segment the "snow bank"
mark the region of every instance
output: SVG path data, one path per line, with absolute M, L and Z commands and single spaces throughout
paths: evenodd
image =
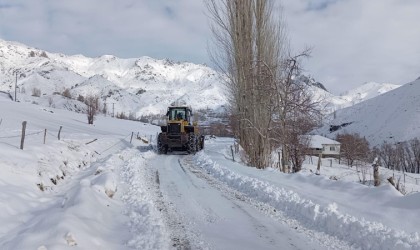
M 159 212 L 155 206 L 149 190 L 147 181 L 148 177 L 145 169 L 145 165 L 149 158 L 153 157 L 155 155 L 152 151 L 141 153 L 137 150 L 130 150 L 122 153 L 120 156 L 122 160 L 126 161 L 122 167 L 121 176 L 122 180 L 126 183 L 127 187 L 122 198 L 123 201 L 126 205 L 125 213 L 129 218 L 129 223 L 133 237 L 128 243 L 128 246 L 137 249 L 168 249 L 169 244 L 169 240 L 164 223 Z
M 410 234 L 397 230 L 392 229 L 380 223 L 365 220 L 364 218 L 359 218 L 340 212 L 337 204 L 333 203 L 326 206 L 322 206 L 307 199 L 302 198 L 295 192 L 275 186 L 263 181 L 236 173 L 227 168 L 220 165 L 211 160 L 208 156 L 201 152 L 194 157 L 198 165 L 203 168 L 214 177 L 225 183 L 231 187 L 245 194 L 254 199 L 268 204 L 290 216 L 309 228 L 324 232 L 350 242 L 353 246 L 364 249 L 420 249 L 420 237 L 417 232 Z
M 144 188 L 135 184 L 144 182 L 140 171 L 130 183 L 125 178 L 126 184 L 121 182 L 121 174 L 131 158 L 139 158 L 140 152 L 129 143 L 132 133 L 136 132 L 147 137 L 157 132 L 160 128 L 140 123 L 98 116 L 93 126 L 87 124 L 85 115 L 23 103 L 16 103 L 0 98 L 0 171 L 0 210 L 0 249 L 66 249 L 70 247 L 81 249 L 145 249 L 164 248 L 165 241 L 160 238 L 161 232 L 157 232 L 155 224 L 160 225 L 152 204 L 147 200 L 142 200 L 141 196 L 136 196 L 134 206 L 131 199 L 122 199 L 134 187 Z M 21 121 L 27 121 L 27 131 L 24 149 L 19 149 Z M 139 160 L 130 165 L 135 169 L 144 164 L 144 160 Z M 56 139 L 59 127 L 62 127 L 60 140 Z M 133 190 L 133 195 L 139 195 L 144 191 Z M 47 137 L 44 145 L 44 129 L 47 129 Z M 140 220 L 130 221 L 133 214 Z M 132 143 L 142 143 L 134 138 Z M 135 240 L 141 235 L 142 241 Z

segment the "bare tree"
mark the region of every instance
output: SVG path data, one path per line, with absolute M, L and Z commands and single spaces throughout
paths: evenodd
M 250 164 L 258 168 L 263 168 L 268 165 L 271 150 L 270 141 L 270 125 L 272 121 L 272 102 L 271 95 L 273 82 L 276 78 L 276 68 L 279 64 L 281 43 L 280 34 L 281 23 L 277 23 L 272 13 L 274 2 L 270 0 L 248 0 L 238 1 L 224 0 L 220 1 L 214 0 L 206 0 L 210 16 L 213 22 L 212 30 L 214 35 L 216 45 L 218 49 L 212 51 L 211 55 L 215 62 L 228 78 L 227 85 L 230 92 L 230 98 L 232 116 L 237 119 L 235 130 L 241 144 L 249 158 Z
M 128 120 L 132 120 L 133 121 L 137 120 L 136 113 L 134 112 L 129 112 Z
M 294 171 L 291 172 L 297 172 L 301 171 L 303 162 L 309 149 L 310 141 L 310 137 L 304 135 L 310 131 L 314 126 L 314 122 L 306 117 L 302 117 L 294 117 L 294 119 L 291 119 L 291 125 L 288 129 L 288 136 L 286 141 L 284 147 L 287 151 L 287 155 L 289 158 Z M 288 172 L 287 165 L 283 160 L 283 168 L 285 168 L 284 172 Z
M 282 168 L 284 172 L 289 168 L 288 163 L 290 160 L 298 172 L 301 166 L 297 165 L 296 158 L 296 150 L 293 151 L 294 148 L 304 146 L 296 139 L 299 135 L 303 135 L 312 129 L 321 119 L 320 103 L 316 102 L 308 90 L 308 85 L 295 81 L 294 77 L 300 74 L 300 58 L 309 57 L 309 49 L 296 56 L 288 56 L 283 62 L 278 75 L 280 75 L 274 86 L 275 88 L 273 92 L 275 93 L 274 102 L 274 113 L 276 118 L 273 122 L 274 132 L 275 138 L 279 138 L 276 142 L 283 148 L 289 148 L 289 150 L 282 150 L 283 153 Z
M 394 156 L 392 145 L 389 143 L 385 141 L 378 149 L 379 155 L 384 167 L 391 169 L 393 168 L 393 154 Z
M 299 71 L 299 60 L 309 54 L 309 50 L 305 50 L 302 54 L 291 56 L 281 12 L 275 14 L 271 12 L 277 7 L 274 0 L 243 0 L 239 1 L 225 0 L 206 0 L 207 7 L 212 23 L 212 28 L 216 50 L 210 50 L 213 61 L 226 76 L 230 99 L 233 130 L 249 159 L 249 163 L 258 168 L 263 168 L 269 165 L 270 155 L 274 146 L 282 148 L 284 163 L 289 162 L 287 144 L 297 138 L 295 134 L 291 135 L 294 124 L 303 117 L 308 118 L 314 109 L 311 99 L 303 85 L 296 84 L 293 78 Z
M 116 118 L 118 119 L 122 119 L 127 120 L 128 118 L 128 116 L 124 113 L 126 112 L 121 111 L 119 114 L 117 111 Z
M 410 144 L 411 150 L 413 153 L 414 169 L 413 173 L 417 173 L 420 174 L 420 141 L 418 138 L 414 138 L 414 139 L 410 141 Z
M 383 166 L 389 169 L 406 172 L 416 173 L 420 173 L 420 142 L 418 138 L 413 139 L 405 142 L 401 142 L 391 143 L 385 141 L 380 147 L 376 149 L 377 154 L 380 158 L 383 163 Z
M 368 162 L 370 155 L 370 150 L 368 141 L 363 137 L 356 133 L 352 134 L 347 133 L 345 134 L 337 134 L 336 140 L 341 143 L 340 154 L 346 159 L 349 166 L 353 166 L 357 161 Z
M 418 138 L 415 138 L 407 142 L 401 143 L 403 145 L 404 151 L 404 159 L 403 161 L 404 167 L 407 172 L 416 173 L 420 173 L 420 142 Z
M 93 124 L 94 119 L 97 113 L 99 106 L 99 98 L 98 96 L 90 95 L 85 98 L 85 103 L 87 106 L 87 110 L 88 124 Z

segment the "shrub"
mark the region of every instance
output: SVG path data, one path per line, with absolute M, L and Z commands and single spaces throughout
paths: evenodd
M 35 87 L 32 89 L 32 96 L 39 97 L 41 96 L 41 90 Z
M 67 97 L 65 98 L 70 98 L 71 100 L 72 96 L 70 91 L 71 90 L 67 88 L 62 92 L 62 96 Z
M 40 55 L 40 56 L 45 58 L 49 58 L 44 50 Z
M 79 94 L 79 96 L 77 98 L 78 101 L 82 102 L 86 101 L 85 100 L 84 96 L 83 96 Z
M 51 95 L 48 99 L 49 107 L 53 107 L 52 106 L 54 102 L 54 101 L 52 96 Z
M 96 115 L 99 105 L 99 98 L 98 96 L 90 95 L 85 98 L 85 103 L 87 106 L 87 110 L 88 124 L 93 124 L 94 119 Z

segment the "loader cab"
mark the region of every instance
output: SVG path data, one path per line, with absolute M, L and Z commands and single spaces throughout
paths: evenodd
M 166 116 L 167 116 L 169 121 L 185 121 L 188 123 L 190 123 L 191 118 L 192 114 L 191 109 L 187 107 L 169 107 Z

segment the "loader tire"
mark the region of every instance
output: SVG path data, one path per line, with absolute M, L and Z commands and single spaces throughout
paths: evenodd
M 159 134 L 157 142 L 157 148 L 158 154 L 167 154 L 167 148 L 162 142 L 161 135 Z
M 188 136 L 188 141 L 187 150 L 188 154 L 195 154 L 197 150 L 197 139 L 194 133 L 190 133 Z
M 199 150 L 200 150 L 204 149 L 205 137 L 204 135 L 203 135 L 199 137 L 199 144 L 198 142 L 199 146 Z

